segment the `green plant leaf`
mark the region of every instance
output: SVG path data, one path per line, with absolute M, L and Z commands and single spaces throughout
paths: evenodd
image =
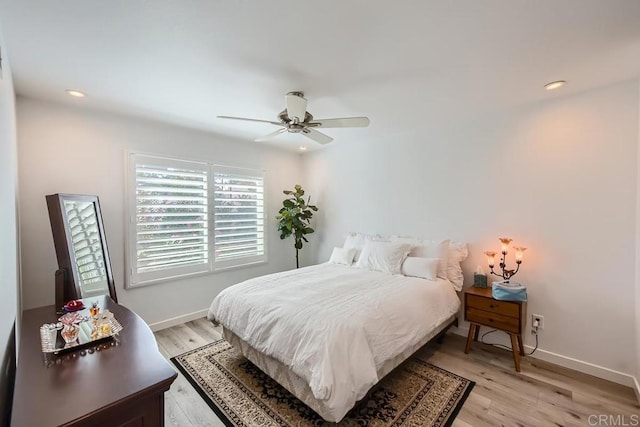
M 310 220 L 313 216 L 313 212 L 317 212 L 318 208 L 314 205 L 310 205 L 310 196 L 307 196 L 306 200 L 302 197 L 306 194 L 299 184 L 294 186 L 294 190 L 282 190 L 285 195 L 290 196 L 282 201 L 282 205 L 276 217 L 277 223 L 277 228 L 280 235 L 280 239 L 284 239 L 294 236 L 294 247 L 298 250 L 302 249 L 304 242 L 309 242 L 305 235 L 316 232 L 310 225 Z

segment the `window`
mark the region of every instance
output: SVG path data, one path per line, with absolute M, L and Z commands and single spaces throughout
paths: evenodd
M 227 268 L 266 261 L 265 244 L 264 176 L 263 171 L 214 165 L 209 163 L 171 159 L 135 154 L 130 154 L 129 203 L 129 250 L 130 272 L 129 285 L 133 286 L 192 274 L 205 273 Z
M 264 255 L 264 192 L 263 177 L 237 169 L 214 167 L 214 196 L 213 201 L 214 219 L 213 223 L 215 235 L 214 241 L 215 253 L 214 260 L 216 264 L 221 266 L 232 265 L 239 259 L 248 259 L 259 262 Z

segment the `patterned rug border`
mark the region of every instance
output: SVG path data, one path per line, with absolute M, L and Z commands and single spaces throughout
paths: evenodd
M 215 341 L 185 352 L 170 358 L 170 360 L 187 380 L 200 396 L 214 412 L 226 427 L 237 427 L 237 425 L 230 420 L 228 416 L 211 398 L 203 389 L 196 379 L 191 375 L 178 359 L 212 346 L 216 345 L 224 340 L 223 338 Z M 450 427 L 453 423 L 476 384 L 476 382 L 439 367 L 417 357 L 415 358 L 419 361 L 425 363 L 438 370 L 462 379 L 469 382 L 469 385 L 461 395 L 456 405 L 450 413 L 443 427 Z M 410 359 L 416 355 L 412 355 L 406 360 Z

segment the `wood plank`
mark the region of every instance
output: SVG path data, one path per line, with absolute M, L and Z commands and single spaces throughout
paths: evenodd
M 610 398 L 605 399 L 601 396 L 597 396 L 593 394 L 586 393 L 578 391 L 573 392 L 573 400 L 578 403 L 596 411 L 598 413 L 605 414 L 609 413 L 614 414 L 632 415 L 633 414 L 640 415 L 640 405 L 636 404 L 632 404 L 622 403 Z
M 168 393 L 176 402 L 193 426 L 204 427 L 219 427 L 224 426 L 224 424 L 182 374 L 179 374 Z
M 520 405 L 516 407 L 512 404 L 501 400 L 494 400 L 488 412 L 489 415 L 495 419 L 502 425 L 508 426 L 543 427 L 549 427 L 554 426 L 554 423 L 542 420 L 537 416 L 535 405 Z
M 169 329 L 168 332 L 171 334 L 175 335 L 175 338 L 180 341 L 183 345 L 191 350 L 205 345 L 210 343 L 211 341 L 203 337 L 197 332 L 195 331 L 186 324 L 181 324 Z
M 165 425 L 169 426 L 182 427 L 195 427 L 188 418 L 180 406 L 176 401 L 172 393 L 168 392 L 164 395 L 165 409 Z
M 203 338 L 211 342 L 217 341 L 222 338 L 222 327 L 214 327 L 212 323 L 205 318 L 201 318 L 187 323 L 187 326 L 193 330 L 197 333 Z
M 170 330 L 173 328 L 169 328 L 156 332 L 156 336 L 160 347 L 161 345 L 169 357 L 173 357 L 183 353 L 191 349 L 190 346 L 184 344 L 180 338 Z
M 461 421 L 468 425 L 471 425 L 475 427 L 494 427 L 495 423 L 494 418 L 489 415 L 488 410 L 490 407 L 492 402 L 491 400 L 472 391 L 463 406 L 455 421 Z
M 452 427 L 474 427 L 473 425 L 461 420 L 460 416 L 459 418 L 458 416 L 454 421 L 452 425 Z

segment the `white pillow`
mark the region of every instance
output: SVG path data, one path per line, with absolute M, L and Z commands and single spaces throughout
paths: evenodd
M 450 242 L 448 254 L 448 263 L 447 274 L 449 281 L 453 284 L 456 291 L 462 290 L 464 278 L 460 263 L 466 259 L 468 255 L 468 252 L 466 244 L 457 242 Z
M 402 274 L 406 276 L 423 278 L 429 280 L 437 280 L 437 272 L 440 259 L 436 258 L 428 258 L 414 257 L 408 256 L 402 264 Z
M 329 263 L 340 264 L 351 266 L 353 261 L 357 250 L 353 248 L 349 249 L 334 247 L 333 251 L 330 258 Z
M 448 279 L 447 271 L 448 267 L 448 255 L 450 240 L 420 240 L 408 237 L 398 237 L 396 236 L 392 238 L 392 242 L 403 242 L 411 244 L 414 246 L 410 254 L 411 257 L 432 258 L 439 258 L 441 261 L 438 266 L 437 278 Z
M 395 274 L 401 274 L 401 265 L 411 250 L 412 245 L 407 243 L 397 242 L 374 241 L 368 240 L 365 244 L 358 261 L 355 267 L 366 269 L 385 272 Z
M 365 245 L 366 241 L 373 241 L 382 240 L 380 235 L 374 234 L 367 234 L 356 232 L 350 232 L 347 236 L 343 245 L 343 249 L 355 249 L 356 251 L 354 259 L 356 261 L 358 260 L 361 252 Z

